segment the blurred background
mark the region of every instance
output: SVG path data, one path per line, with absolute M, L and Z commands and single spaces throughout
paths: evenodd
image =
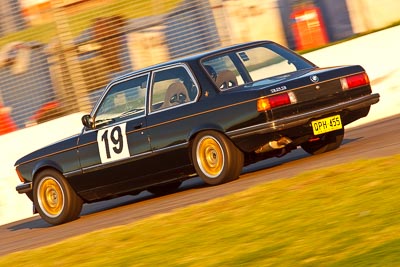
M 1 0 L 0 5 L 0 135 L 77 112 L 88 112 L 109 81 L 119 75 L 151 65 L 179 57 L 232 44 L 263 39 L 272 40 L 298 51 L 307 51 L 369 32 L 399 24 L 400 1 L 394 0 L 263 0 L 142 0 L 138 1 L 126 0 Z

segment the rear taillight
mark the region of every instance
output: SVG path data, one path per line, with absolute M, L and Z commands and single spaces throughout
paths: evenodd
M 343 90 L 348 90 L 369 84 L 369 79 L 367 74 L 365 73 L 361 73 L 359 74 L 358 74 L 339 79 L 340 80 L 342 87 Z
M 297 103 L 296 95 L 292 92 L 286 92 L 279 94 L 275 95 L 258 99 L 257 104 L 257 110 L 260 112 L 264 112 L 273 108 L 291 104 Z

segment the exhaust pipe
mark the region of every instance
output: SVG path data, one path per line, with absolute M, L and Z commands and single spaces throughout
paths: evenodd
M 255 151 L 256 154 L 268 152 L 278 149 L 282 149 L 283 148 L 289 144 L 293 142 L 290 138 L 284 137 L 282 137 L 278 140 L 271 141 L 266 144 L 262 146 L 256 150 Z

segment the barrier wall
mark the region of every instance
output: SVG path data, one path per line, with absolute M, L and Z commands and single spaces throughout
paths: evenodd
M 346 0 L 348 9 L 349 9 L 350 18 L 354 33 L 359 33 L 363 32 L 370 31 L 381 28 L 386 27 L 392 24 L 400 21 L 400 1 L 396 0 L 382 0 L 378 1 L 374 0 Z

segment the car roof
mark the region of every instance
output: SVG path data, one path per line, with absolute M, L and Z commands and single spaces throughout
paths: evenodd
M 154 69 L 175 64 L 189 62 L 194 62 L 199 60 L 203 58 L 218 54 L 227 52 L 231 50 L 239 49 L 243 47 L 253 46 L 268 43 L 272 43 L 272 41 L 264 40 L 262 41 L 255 41 L 232 45 L 216 49 L 207 51 L 200 53 L 175 59 L 154 65 L 139 69 L 128 73 L 113 79 L 111 82 L 112 83 L 125 79 L 132 76 L 135 76 L 142 73 L 150 71 Z

